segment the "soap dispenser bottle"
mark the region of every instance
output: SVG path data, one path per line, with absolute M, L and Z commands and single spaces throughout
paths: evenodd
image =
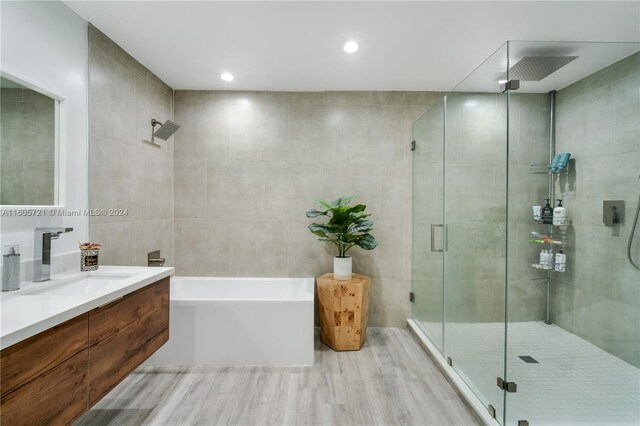
M 545 199 L 547 204 L 543 207 L 542 212 L 542 218 L 543 224 L 549 224 L 549 225 L 553 224 L 553 209 L 550 204 L 550 199 Z
M 19 290 L 20 286 L 20 262 L 19 245 L 8 245 L 4 247 L 3 260 L 2 285 L 2 292 Z
M 563 207 L 561 199 L 558 200 L 558 205 L 553 211 L 553 225 L 559 226 L 563 226 L 568 225 L 568 220 L 567 211 L 565 207 Z

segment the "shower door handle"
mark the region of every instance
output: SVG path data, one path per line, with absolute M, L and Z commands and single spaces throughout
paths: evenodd
M 445 244 L 446 238 L 446 228 L 445 224 L 431 224 L 431 252 L 444 252 L 445 250 L 446 242 Z M 435 249 L 435 229 L 437 228 L 442 228 L 443 232 L 443 237 L 442 239 L 443 243 L 443 247 L 439 249 Z

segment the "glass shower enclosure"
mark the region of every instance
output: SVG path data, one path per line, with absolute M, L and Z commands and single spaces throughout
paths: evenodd
M 627 253 L 640 262 L 640 235 L 630 238 L 640 189 L 640 43 L 507 42 L 412 125 L 415 147 L 412 157 L 413 192 L 412 309 L 411 328 L 428 341 L 433 354 L 449 364 L 449 372 L 464 383 L 470 395 L 498 423 L 507 425 L 608 424 L 640 424 L 640 272 L 627 260 Z

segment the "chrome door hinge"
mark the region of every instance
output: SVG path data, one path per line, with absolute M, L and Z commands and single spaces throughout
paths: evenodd
M 495 418 L 496 412 L 495 408 L 490 404 L 489 404 L 487 408 L 489 413 L 492 418 Z
M 505 91 L 518 90 L 520 87 L 520 80 L 517 80 L 513 79 L 515 80 L 510 80 L 499 85 L 502 93 L 507 92 Z
M 411 141 L 410 145 L 410 149 L 411 151 L 415 151 L 416 149 L 416 141 L 414 140 L 412 141 Z
M 415 294 L 414 292 L 410 292 L 409 295 L 409 301 L 412 303 L 416 302 L 415 301 Z
M 497 377 L 497 385 L 500 389 L 505 390 L 508 392 L 513 393 L 517 392 L 517 384 L 514 382 L 505 382 L 501 377 Z

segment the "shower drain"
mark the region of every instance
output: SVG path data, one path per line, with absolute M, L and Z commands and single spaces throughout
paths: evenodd
M 518 357 L 524 361 L 524 362 L 529 363 L 537 363 L 539 362 L 532 357 L 530 356 L 520 356 Z

